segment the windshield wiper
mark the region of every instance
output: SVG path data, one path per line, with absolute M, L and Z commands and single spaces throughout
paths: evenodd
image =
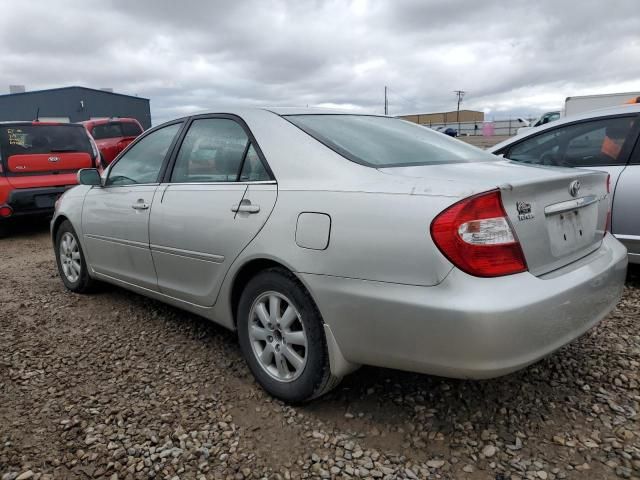
M 76 148 L 54 148 L 50 149 L 50 152 L 54 153 L 63 152 L 75 152 L 80 151 Z

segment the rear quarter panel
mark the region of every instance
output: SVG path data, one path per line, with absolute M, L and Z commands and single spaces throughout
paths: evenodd
M 427 286 L 439 284 L 453 267 L 432 242 L 429 232 L 430 223 L 434 216 L 453 202 L 451 198 L 432 196 L 355 192 L 281 190 L 273 213 L 264 228 L 239 258 L 240 263 L 245 259 L 263 256 L 279 260 L 297 272 L 336 276 L 395 283 Z M 296 228 L 299 215 L 304 212 L 326 213 L 332 219 L 328 246 L 323 251 L 301 247 L 296 242 Z

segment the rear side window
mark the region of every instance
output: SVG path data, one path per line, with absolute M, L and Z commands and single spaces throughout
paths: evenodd
M 0 157 L 5 159 L 14 155 L 41 154 L 69 152 L 86 152 L 93 156 L 91 145 L 84 127 L 77 125 L 23 125 L 19 126 L 0 126 Z
M 259 157 L 253 145 L 251 145 L 248 150 L 245 158 L 240 178 L 240 181 L 246 182 L 263 181 L 270 181 L 270 176 Z
M 245 156 L 252 150 L 250 162 L 257 160 L 262 167 L 260 160 L 250 146 L 250 140 L 241 125 L 231 119 L 213 118 L 206 118 L 193 121 L 184 139 L 177 156 L 174 169 L 170 181 L 176 183 L 201 182 L 233 182 L 237 181 Z
M 173 141 L 182 126 L 181 122 L 160 128 L 150 133 L 139 140 L 111 167 L 106 185 L 126 185 L 156 183 L 164 160 Z
M 92 132 L 94 139 L 98 140 L 131 136 L 139 136 L 142 132 L 141 128 L 136 124 L 132 122 L 110 122 L 105 124 L 100 124 L 93 127 Z
M 624 152 L 624 145 L 629 139 L 634 122 L 634 117 L 619 117 L 583 122 L 556 128 L 527 139 L 511 147 L 505 156 L 512 160 L 528 163 L 554 166 L 577 167 L 591 167 L 626 164 L 627 156 Z
M 479 149 L 417 124 L 393 118 L 372 116 L 350 115 L 313 114 L 311 115 L 290 115 L 285 118 L 319 141 L 346 158 L 357 163 L 375 168 L 485 161 L 495 161 L 496 157 Z
M 141 135 L 142 131 L 141 127 L 137 124 L 132 122 L 123 122 L 122 124 L 122 128 L 123 136 L 136 136 Z

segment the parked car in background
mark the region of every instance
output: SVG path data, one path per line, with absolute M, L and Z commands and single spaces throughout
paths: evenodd
M 53 213 L 55 200 L 67 189 L 77 184 L 76 172 L 81 168 L 99 168 L 99 156 L 97 147 L 82 125 L 45 122 L 0 122 L 0 235 L 7 233 L 10 219 L 27 215 L 49 215 Z
M 446 135 L 453 137 L 457 137 L 458 135 L 458 133 L 456 129 L 449 127 L 443 130 L 445 131 L 441 132 L 444 133 Z
M 82 185 L 62 196 L 51 225 L 58 270 L 67 289 L 86 293 L 96 280 L 106 281 L 201 315 L 238 332 L 241 349 L 254 377 L 270 394 L 294 403 L 319 396 L 360 365 L 367 364 L 461 378 L 490 378 L 525 367 L 584 333 L 612 310 L 621 295 L 626 273 L 626 249 L 605 230 L 609 205 L 606 172 L 538 167 L 501 160 L 481 150 L 412 123 L 393 118 L 295 109 L 239 109 L 178 119 L 147 131 L 116 159 L 101 178 L 95 169 L 78 172 Z M 577 205 L 570 186 L 580 183 L 584 202 Z
M 111 163 L 119 153 L 125 149 L 133 140 L 144 131 L 141 125 L 135 118 L 102 118 L 81 122 L 96 141 L 101 154 L 102 160 L 105 166 Z
M 629 262 L 640 263 L 640 146 L 638 139 L 640 131 L 640 104 L 629 104 L 594 111 L 563 118 L 548 125 L 509 139 L 492 147 L 490 151 L 509 159 L 527 164 L 564 167 L 581 167 L 606 171 L 610 176 L 610 187 L 612 195 L 611 224 L 611 232 L 629 249 Z
M 546 112 L 539 117 L 538 119 L 531 122 L 526 122 L 526 120 L 518 116 L 518 121 L 522 123 L 526 123 L 526 125 L 518 129 L 518 134 L 523 134 L 531 131 L 535 128 L 549 123 L 558 120 L 561 116 L 561 111 L 552 111 L 550 112 Z

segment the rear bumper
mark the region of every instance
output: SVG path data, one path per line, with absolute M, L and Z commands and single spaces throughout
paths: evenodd
M 547 355 L 581 335 L 607 315 L 615 306 L 621 296 L 626 274 L 627 259 L 626 248 L 611 235 L 607 235 L 599 250 L 570 265 L 543 277 L 536 277 L 528 273 L 496 278 L 476 278 L 454 269 L 441 284 L 431 287 L 421 287 L 306 274 L 300 275 L 313 294 L 344 358 L 354 364 L 366 364 L 459 378 L 490 378 L 506 374 L 524 367 Z
M 9 194 L 6 204 L 13 210 L 12 217 L 28 215 L 43 215 L 53 213 L 56 200 L 67 190 L 74 186 L 64 186 L 62 187 L 50 187 L 14 189 Z

